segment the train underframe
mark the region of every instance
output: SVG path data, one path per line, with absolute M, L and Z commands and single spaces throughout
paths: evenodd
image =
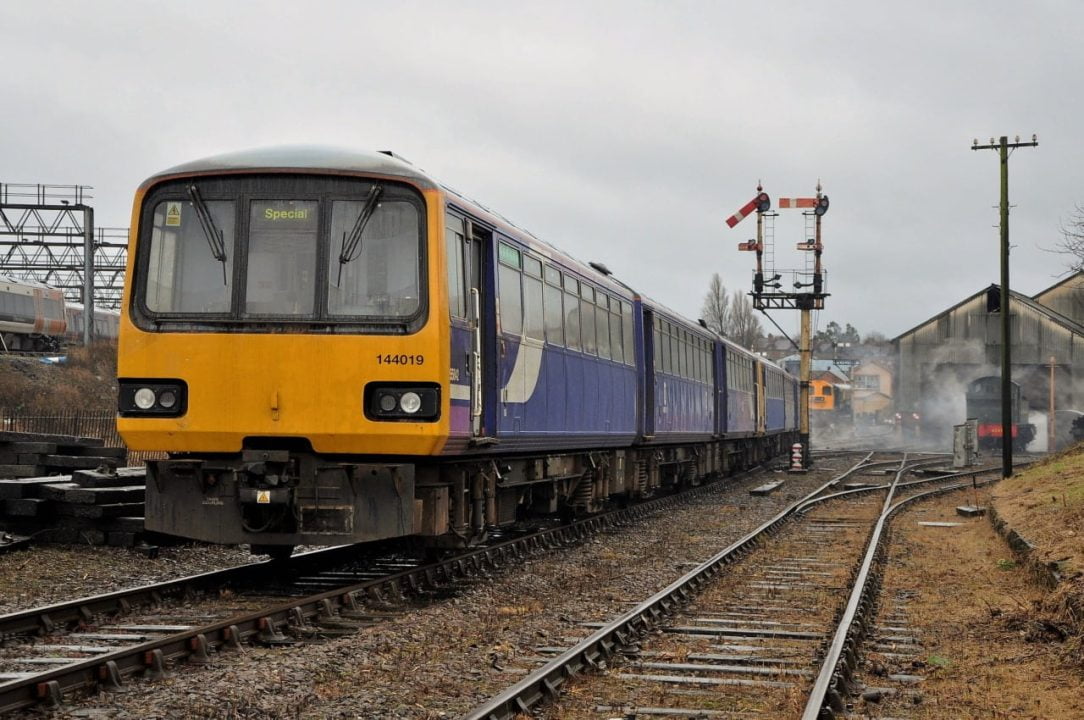
M 166 534 L 222 544 L 250 543 L 258 551 L 278 550 L 280 554 L 298 544 L 331 545 L 413 536 L 432 547 L 466 547 L 484 540 L 492 530 L 520 525 L 542 518 L 587 516 L 612 506 L 695 485 L 754 466 L 786 452 L 798 436 L 796 432 L 690 444 L 649 446 L 511 457 L 493 455 L 422 462 L 392 462 L 344 457 L 328 457 L 296 449 L 249 449 L 235 456 L 177 456 L 147 463 L 146 528 Z
M 61 345 L 59 338 L 34 333 L 28 334 L 5 332 L 0 335 L 1 344 L 0 350 L 11 352 L 52 352 L 60 349 Z

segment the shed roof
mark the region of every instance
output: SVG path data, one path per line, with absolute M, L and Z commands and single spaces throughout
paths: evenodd
M 1078 335 L 1084 335 L 1084 326 L 1057 312 L 1028 296 L 1010 289 L 1010 297 L 1015 302 L 1019 302 L 1024 305 L 1047 317 L 1048 319 Z M 994 283 L 976 292 L 941 312 L 933 316 L 895 337 L 892 342 L 897 343 L 903 338 L 921 329 L 972 301 L 982 294 L 994 289 L 999 289 L 999 284 Z

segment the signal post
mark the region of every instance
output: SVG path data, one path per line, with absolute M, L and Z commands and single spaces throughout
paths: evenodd
M 758 183 L 756 196 L 725 222 L 733 229 L 744 217 L 755 211 L 757 215 L 757 236 L 755 241 L 739 243 L 738 250 L 756 252 L 756 268 L 754 272 L 753 304 L 756 309 L 766 314 L 768 309 L 798 309 L 801 313 L 799 350 L 800 356 L 799 437 L 802 448 L 802 469 L 808 469 L 811 465 L 810 442 L 810 395 L 812 360 L 812 311 L 823 309 L 827 294 L 821 256 L 823 251 L 821 227 L 822 218 L 829 208 L 829 200 L 818 183 L 815 197 L 779 198 L 779 209 L 802 209 L 807 219 L 806 240 L 796 245 L 799 251 L 812 253 L 812 258 L 803 269 L 786 271 L 792 275 L 794 292 L 782 291 L 782 274 L 775 271 L 774 265 L 766 268 L 764 261 L 766 220 L 773 220 L 777 213 L 770 213 L 771 199 Z

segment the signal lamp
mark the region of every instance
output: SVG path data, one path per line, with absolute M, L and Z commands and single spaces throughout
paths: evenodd
M 822 195 L 817 201 L 814 211 L 815 215 L 822 216 L 826 213 L 829 207 L 829 199 L 827 195 Z

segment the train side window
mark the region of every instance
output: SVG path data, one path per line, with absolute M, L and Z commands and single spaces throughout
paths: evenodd
M 561 275 L 559 270 L 551 266 L 547 265 L 544 269 L 544 275 L 546 283 L 559 287 L 561 286 Z
M 581 314 L 580 318 L 581 328 L 581 336 L 584 352 L 593 355 L 597 354 L 597 347 L 595 315 L 593 301 L 586 296 L 589 291 L 593 296 L 593 289 L 585 285 L 581 284 L 581 296 L 580 304 Z
M 567 348 L 579 351 L 582 347 L 580 329 L 580 309 L 578 293 L 578 281 L 564 274 L 563 283 L 566 290 L 564 298 L 565 326 L 565 335 Z
M 609 325 L 609 315 L 608 311 L 604 305 L 607 301 L 606 295 L 598 294 L 598 304 L 595 309 L 597 341 L 599 358 L 611 359 L 611 345 Z
M 540 341 L 544 340 L 543 301 L 543 284 L 540 278 L 540 267 L 539 274 L 535 276 L 528 274 L 523 275 L 524 330 L 527 337 Z M 525 261 L 525 269 L 529 266 Z
M 679 341 L 677 336 L 676 329 L 672 324 L 668 323 L 669 337 L 669 353 L 670 357 L 668 365 L 668 370 L 672 375 L 680 375 L 680 358 Z
M 533 277 L 542 278 L 542 265 L 541 261 L 528 255 L 523 255 L 523 267 L 524 273 Z
M 447 258 L 447 266 L 449 301 L 449 307 L 452 317 L 459 318 L 466 318 L 466 300 L 463 253 L 465 233 L 463 219 L 447 214 L 445 238 Z
M 547 282 L 544 287 L 544 319 L 545 341 L 551 345 L 564 346 L 564 321 L 562 305 L 562 292 L 560 288 L 560 273 L 555 269 L 547 266 L 545 270 Z M 551 278 L 551 271 L 556 277 L 556 283 Z
M 627 365 L 635 365 L 635 343 L 633 338 L 634 334 L 634 326 L 632 314 L 632 309 L 630 304 L 623 301 L 621 303 L 622 327 L 622 331 L 624 354 L 624 360 Z
M 613 359 L 617 362 L 624 362 L 624 339 L 622 335 L 621 323 L 620 306 L 616 300 L 611 300 L 611 310 L 608 317 L 610 328 L 611 354 Z
M 500 264 L 498 276 L 498 282 L 499 314 L 502 332 L 517 336 L 521 335 L 523 327 L 522 312 L 521 281 L 521 275 L 519 271 L 520 259 L 520 254 L 517 249 L 504 243 L 499 243 L 499 252 Z
M 683 330 L 681 339 L 682 363 L 683 371 L 682 376 L 687 379 L 692 379 L 691 346 L 691 338 L 688 331 Z

